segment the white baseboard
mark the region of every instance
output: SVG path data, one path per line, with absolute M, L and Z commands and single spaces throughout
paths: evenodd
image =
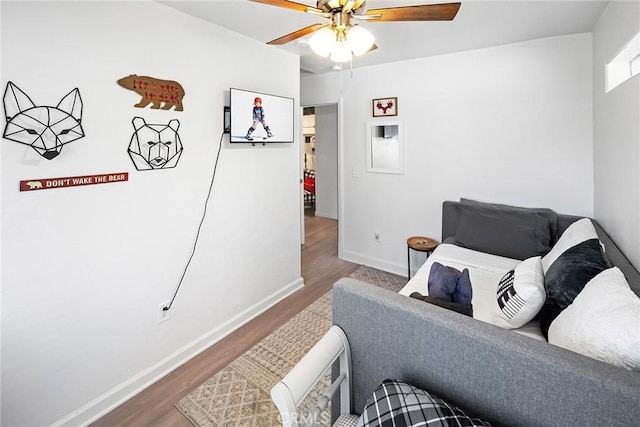
M 338 257 L 343 260 L 376 268 L 380 270 L 395 274 L 402 276 L 406 276 L 407 272 L 407 268 L 404 264 L 393 263 L 380 259 L 362 255 L 357 253 L 341 250 Z
M 150 367 L 79 408 L 53 424 L 53 426 L 85 426 L 95 421 L 150 386 L 154 383 L 193 358 L 282 300 L 304 286 L 303 278 L 300 277 L 277 292 L 260 301 L 216 328 L 189 343 Z

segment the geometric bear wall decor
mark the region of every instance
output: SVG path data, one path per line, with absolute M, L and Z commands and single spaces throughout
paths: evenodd
M 178 120 L 174 119 L 165 124 L 147 124 L 143 118 L 139 117 L 135 117 L 132 121 L 135 130 L 133 134 L 128 148 L 128 152 L 137 170 L 146 170 L 165 169 L 172 168 L 176 166 L 183 151 L 183 147 L 179 136 L 177 132 L 180 125 Z
M 59 155 L 64 145 L 81 138 L 85 136 L 81 123 L 82 113 L 82 102 L 79 90 L 75 88 L 60 100 L 57 106 L 36 106 L 30 98 L 12 82 L 8 82 L 4 95 L 3 101 L 6 120 L 6 124 L 3 136 L 4 138 L 30 146 L 40 155 L 49 160 L 53 159 Z
M 116 81 L 120 86 L 133 91 L 141 96 L 141 101 L 133 106 L 143 108 L 150 104 L 152 109 L 159 109 L 168 110 L 175 106 L 175 111 L 183 111 L 183 107 L 182 100 L 185 93 L 183 87 L 176 81 L 156 79 L 157 78 L 146 76 L 139 76 L 133 74 Z

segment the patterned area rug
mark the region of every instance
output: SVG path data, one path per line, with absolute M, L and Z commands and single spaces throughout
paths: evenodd
M 280 426 L 279 412 L 270 399 L 270 390 L 310 349 L 330 327 L 332 310 L 331 292 L 327 292 L 320 298 L 246 352 L 226 367 L 178 402 L 175 406 L 197 427 L 220 426 Z M 406 278 L 385 272 L 366 266 L 362 266 L 349 276 L 397 292 L 406 284 Z M 328 372 L 319 386 L 311 392 L 302 406 L 304 414 L 326 388 L 329 383 Z M 328 421 L 329 416 L 322 416 L 321 420 Z

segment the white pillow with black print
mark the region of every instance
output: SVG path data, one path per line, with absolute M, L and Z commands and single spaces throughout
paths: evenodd
M 534 318 L 543 306 L 546 299 L 546 294 L 544 286 L 544 274 L 540 255 L 526 259 L 519 264 L 513 269 L 506 273 L 497 285 L 496 302 L 494 309 L 494 324 L 509 329 L 520 328 Z
M 589 218 L 582 218 L 569 226 L 560 237 L 551 250 L 542 258 L 542 262 L 544 273 L 546 274 L 550 267 L 558 257 L 564 253 L 568 249 L 587 240 L 593 239 L 597 239 L 598 235 L 592 222 Z

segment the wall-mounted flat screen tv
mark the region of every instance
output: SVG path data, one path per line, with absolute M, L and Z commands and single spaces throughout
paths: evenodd
M 230 142 L 235 143 L 294 143 L 294 99 L 260 92 L 230 88 Z

